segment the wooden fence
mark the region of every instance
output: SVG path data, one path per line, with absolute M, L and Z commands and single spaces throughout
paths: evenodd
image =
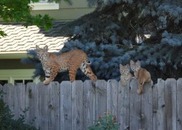
M 46 86 L 41 83 L 38 84 L 30 83 L 26 85 L 20 84 L 14 86 L 9 84 L 4 86 L 0 86 L 0 89 L 6 93 L 3 98 L 3 99 L 9 106 L 17 119 L 20 114 L 25 114 L 26 123 L 33 123 L 33 125 L 42 130 L 87 130 L 89 125 L 90 127 L 98 117 L 108 113 L 115 115 L 120 125 L 120 130 L 182 130 L 182 79 L 174 80 L 176 79 L 168 79 L 166 80 L 158 79 L 158 83 L 153 86 L 153 87 L 148 84 L 145 85 L 145 90 L 144 94 L 140 95 L 137 94 L 137 82 L 134 78 L 127 87 L 121 86 L 120 82 L 113 80 L 106 81 L 102 80 L 99 80 L 94 83 L 88 80 L 84 82 L 80 81 L 76 81 L 72 83 L 68 81 L 65 81 L 60 84 L 56 82 L 53 82 Z M 27 110 L 25 113 L 22 111 Z

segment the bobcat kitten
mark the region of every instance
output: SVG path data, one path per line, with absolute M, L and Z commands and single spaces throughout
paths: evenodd
M 139 94 L 143 93 L 144 85 L 144 83 L 151 82 L 149 83 L 153 83 L 153 81 L 152 81 L 150 72 L 143 68 L 141 68 L 141 66 L 140 61 L 135 62 L 131 60 L 130 61 L 130 65 L 131 69 L 134 73 L 134 75 L 138 80 L 139 84 L 139 88 L 137 90 L 138 95 Z
M 130 68 L 128 64 L 126 65 L 124 65 L 120 64 L 120 71 L 121 77 L 120 75 L 121 84 L 124 86 L 126 86 L 129 82 L 132 76 L 130 72 Z
M 44 84 L 48 84 L 52 81 L 53 81 L 56 76 L 59 72 L 62 72 L 68 70 L 69 72 L 70 81 L 74 81 L 76 76 L 77 69 L 80 68 L 82 72 L 92 80 L 96 80 L 97 78 L 95 74 L 93 73 L 89 63 L 88 60 L 86 53 L 81 50 L 75 49 L 77 50 L 72 50 L 68 52 L 63 53 L 59 55 L 52 54 L 48 52 L 48 46 L 46 46 L 43 48 L 39 48 L 39 46 L 36 46 L 36 52 L 38 57 L 42 64 L 44 72 L 45 72 L 45 79 L 43 82 Z

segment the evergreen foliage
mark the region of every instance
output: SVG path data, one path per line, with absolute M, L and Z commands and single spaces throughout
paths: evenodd
M 0 100 L 0 130 L 37 130 L 36 128 L 32 126 L 25 123 L 24 117 L 22 114 L 20 118 L 16 120 L 17 119 L 13 119 L 14 117 L 9 108 L 3 101 L 2 98 L 3 94 L 4 93 L 0 92 L 0 97 L 1 95 Z
M 32 2 L 39 2 L 39 0 L 0 0 L 0 17 L 1 21 L 6 23 L 9 22 L 23 23 L 25 26 L 34 25 L 38 25 L 36 26 L 41 27 L 47 30 L 51 28 L 52 26 L 52 21 L 53 19 L 47 15 L 42 15 L 38 14 L 36 15 L 32 15 L 31 12 L 32 6 L 29 4 Z M 5 32 L 2 32 L 4 31 L 0 29 L 0 36 L 4 36 L 5 34 Z M 71 4 L 71 1 L 69 0 L 63 0 L 66 1 Z M 58 2 L 61 0 L 50 0 L 53 1 Z
M 166 2 L 161 1 L 143 0 L 100 0 L 102 6 L 98 8 L 94 12 L 83 17 L 75 21 L 64 26 L 60 32 L 60 34 L 64 35 L 68 35 L 72 34 L 73 37 L 67 42 L 63 48 L 60 53 L 76 48 L 82 49 L 87 53 L 89 58 L 92 63 L 92 67 L 99 79 L 119 79 L 119 64 L 128 64 L 130 59 L 135 60 L 140 60 L 143 67 L 147 68 L 152 74 L 152 78 L 155 82 L 157 78 L 168 78 L 172 77 L 177 78 L 182 75 L 182 6 L 179 4 L 173 4 Z M 85 79 L 79 72 L 78 79 Z M 145 34 L 151 35 L 151 37 L 147 39 Z M 39 74 L 40 69 L 36 69 L 36 74 Z M 140 38 L 140 42 L 137 42 L 136 37 Z M 108 5 L 107 3 L 113 3 Z M 95 1 L 98 6 L 97 1 Z

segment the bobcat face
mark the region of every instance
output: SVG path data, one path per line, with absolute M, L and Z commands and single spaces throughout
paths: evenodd
M 44 48 L 40 48 L 37 46 L 36 45 L 36 49 L 37 57 L 42 61 L 46 61 L 49 57 L 48 48 L 46 45 Z
M 130 60 L 130 64 L 131 70 L 135 72 L 139 70 L 141 67 L 140 61 L 135 62 L 132 60 Z
M 128 64 L 124 66 L 121 64 L 120 65 L 120 74 L 123 75 L 128 75 L 130 72 L 130 68 Z

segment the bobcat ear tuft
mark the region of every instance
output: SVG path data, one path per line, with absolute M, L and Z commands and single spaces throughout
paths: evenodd
M 36 45 L 36 49 L 39 49 L 39 47 L 40 46 Z
M 126 67 L 129 68 L 130 67 L 129 64 L 126 64 Z
M 130 60 L 130 64 L 134 64 L 134 61 L 132 60 Z
M 120 68 L 119 66 L 120 69 L 120 73 L 124 68 L 124 65 L 120 64 Z
M 48 51 L 48 47 L 47 44 L 44 48 L 44 50 Z
M 119 67 L 120 73 L 122 73 L 123 67 L 122 63 L 121 65 L 120 63 L 120 69 Z
M 120 70 L 123 66 L 122 63 L 121 65 L 120 63 Z
M 141 64 L 139 60 L 137 60 L 136 64 L 139 66 L 141 66 Z

